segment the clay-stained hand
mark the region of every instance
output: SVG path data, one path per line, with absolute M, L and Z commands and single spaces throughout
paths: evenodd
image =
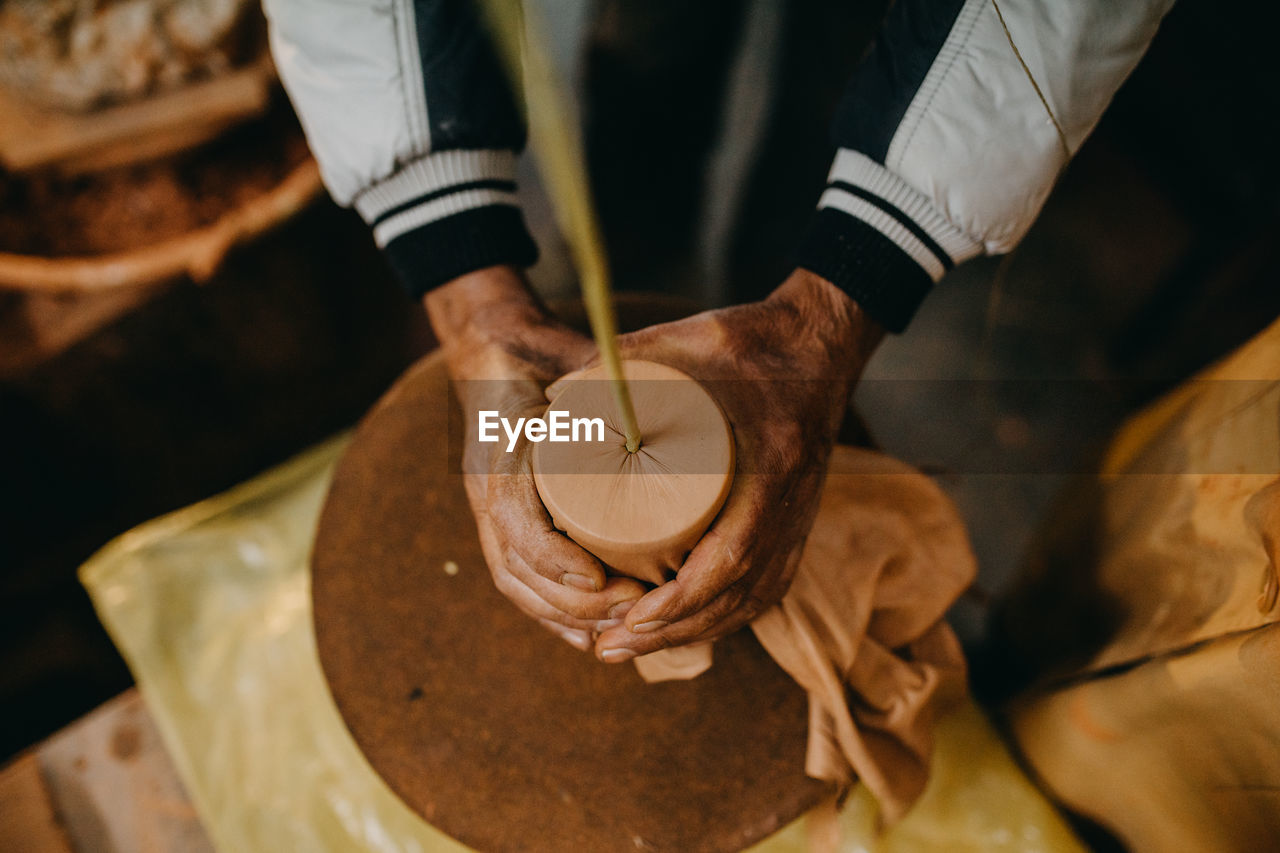
M 619 338 L 624 357 L 644 358 L 670 365 L 700 381 L 717 400 L 732 424 L 737 454 L 736 474 L 726 504 L 674 578 L 646 594 L 629 612 L 622 625 L 606 630 L 595 642 L 599 659 L 614 663 L 670 646 L 717 638 L 739 628 L 785 594 L 797 566 L 804 541 L 813 522 L 829 456 L 854 383 L 883 333 L 841 290 L 803 269 L 794 273 L 765 301 L 695 315 L 685 320 L 651 327 Z
M 500 427 L 498 443 L 478 442 L 478 411 L 495 409 L 513 425 L 519 417 L 542 416 L 547 406 L 545 390 L 552 381 L 584 364 L 596 354 L 595 343 L 553 319 L 534 297 L 519 273 L 508 267 L 494 267 L 466 275 L 431 292 L 424 299 L 433 328 L 443 348 L 464 413 L 466 431 L 463 464 L 464 481 L 487 563 L 497 588 L 521 609 L 578 649 L 588 651 L 596 634 L 614 625 L 646 590 L 638 581 L 606 577 L 601 563 L 554 527 L 535 490 L 527 441 L 520 440 L 512 453 Z

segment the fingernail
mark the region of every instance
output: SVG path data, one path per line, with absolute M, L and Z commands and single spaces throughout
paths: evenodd
M 643 633 L 655 631 L 668 625 L 668 621 L 664 620 L 650 620 L 636 625 L 632 630 L 636 633 Z
M 635 657 L 635 652 L 629 649 L 623 648 L 614 648 L 605 650 L 600 653 L 601 660 L 607 663 L 617 663 L 626 661 Z
M 565 630 L 560 635 L 563 639 L 572 646 L 580 651 L 588 651 L 590 647 L 591 642 L 588 637 L 582 634 Z
M 636 603 L 637 599 L 631 599 L 619 603 L 613 606 L 609 611 L 609 617 L 612 619 L 621 619 L 629 612 Z
M 587 576 L 573 573 L 563 573 L 560 579 L 560 584 L 571 586 L 586 591 L 597 591 L 597 586 L 595 580 Z
M 595 630 L 600 633 L 622 624 L 622 619 L 609 619 L 597 621 L 595 625 Z

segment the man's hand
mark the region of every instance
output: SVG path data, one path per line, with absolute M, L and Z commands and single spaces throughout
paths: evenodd
M 531 470 L 527 442 L 521 442 L 515 452 L 505 453 L 505 439 L 494 445 L 477 441 L 477 411 L 494 409 L 514 423 L 517 417 L 542 416 L 547 404 L 544 388 L 561 376 L 580 367 L 597 353 L 593 342 L 553 320 L 528 289 L 521 275 L 511 268 L 495 267 L 469 274 L 429 293 L 424 300 L 463 406 L 467 432 L 463 461 L 464 481 L 486 560 L 497 588 L 517 606 L 578 649 L 588 651 L 597 632 L 614 627 L 646 589 L 633 579 L 607 578 L 599 561 L 555 528 L 537 494 Z
M 628 613 L 623 624 L 604 631 L 596 642 L 596 654 L 606 662 L 619 662 L 666 647 L 717 638 L 736 630 L 783 596 L 790 583 L 816 510 L 828 460 L 852 387 L 883 332 L 843 292 L 813 274 L 798 269 L 765 301 L 708 312 L 677 322 L 651 327 L 619 338 L 624 357 L 648 359 L 678 368 L 704 384 L 732 422 L 738 467 L 726 504 L 674 579 L 647 593 Z

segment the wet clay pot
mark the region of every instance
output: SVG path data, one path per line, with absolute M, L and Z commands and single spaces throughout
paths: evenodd
M 643 442 L 637 451 L 629 452 L 612 389 L 603 366 L 572 374 L 551 386 L 549 411 L 567 412 L 567 420 L 603 420 L 602 441 L 586 430 L 568 442 L 543 441 L 533 445 L 532 462 L 538 493 L 557 527 L 616 573 L 658 585 L 673 576 L 723 505 L 733 480 L 734 448 L 731 427 L 717 403 L 704 388 L 679 370 L 650 361 L 628 360 L 623 363 Z

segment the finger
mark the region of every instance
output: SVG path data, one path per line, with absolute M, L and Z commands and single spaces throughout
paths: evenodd
M 491 574 L 500 571 L 505 571 L 502 542 L 493 527 L 483 500 L 476 502 L 472 502 L 472 509 L 483 556 Z
M 495 472 L 489 479 L 488 511 L 495 528 L 504 541 L 533 571 L 552 582 L 581 590 L 597 592 L 605 588 L 605 569 L 598 560 L 554 527 L 551 519 L 537 493 L 529 460 L 529 444 L 525 442 L 512 453 L 503 456 L 516 457 L 495 463 Z
M 526 588 L 517 590 L 506 577 L 499 578 L 495 571 L 495 582 L 506 595 L 532 614 L 572 628 L 595 629 L 598 622 L 622 617 L 646 589 L 633 579 L 607 579 L 599 562 L 553 528 L 533 485 L 531 475 L 519 473 L 519 460 L 508 463 L 507 470 L 516 472 L 490 475 L 491 492 L 485 510 L 500 548 L 499 559 L 493 562 L 501 567 L 501 572 Z M 530 552 L 545 561 L 534 565 L 527 556 Z M 565 567 L 581 566 L 577 573 Z
M 493 354 L 493 369 L 483 375 L 488 378 L 516 378 L 537 380 L 538 384 L 530 402 L 542 399 L 545 384 L 579 367 L 595 353 L 596 347 L 592 339 L 573 330 L 554 320 L 522 327 L 508 329 Z M 480 370 L 472 369 L 472 375 L 482 372 L 483 364 Z
M 717 520 L 690 553 L 674 579 L 654 589 L 638 602 L 625 619 L 630 630 L 641 632 L 658 629 L 685 618 L 704 607 L 750 570 L 751 544 L 759 536 L 760 512 L 755 508 L 756 499 L 750 487 L 735 488 Z
M 545 337 L 533 342 L 538 348 L 555 353 L 554 365 L 555 369 L 553 375 L 557 377 L 581 368 L 585 362 L 596 354 L 597 348 L 593 339 L 557 322 L 552 326 L 546 327 L 544 331 Z
M 580 651 L 590 651 L 592 644 L 592 635 L 589 631 L 571 629 L 551 620 L 539 619 L 537 621 L 550 631 L 558 636 L 574 648 Z
M 494 583 L 498 591 L 525 613 L 535 619 L 550 621 L 571 629 L 590 632 L 599 630 L 599 623 L 603 620 L 579 618 L 556 609 L 504 568 L 492 573 Z
M 690 617 L 667 626 L 642 633 L 631 632 L 625 624 L 603 631 L 596 641 L 595 650 L 598 658 L 607 663 L 619 662 L 670 647 L 719 638 L 733 632 L 751 620 L 762 607 L 750 605 L 750 594 L 740 582 L 731 586 Z
M 475 513 L 482 551 L 493 581 L 498 591 L 525 613 L 533 618 L 557 623 L 566 628 L 583 631 L 599 631 L 599 619 L 577 619 L 555 608 L 531 590 L 509 571 L 504 554 L 504 546 L 482 508 Z
M 626 649 L 636 654 L 645 654 L 660 648 L 719 638 L 733 632 L 776 604 L 786 593 L 802 558 L 803 548 L 798 545 L 781 565 L 773 564 L 736 582 L 701 609 L 686 618 L 653 631 L 638 633 L 625 629 L 610 633 L 602 632 L 597 645 L 597 654 L 606 649 Z M 623 652 L 617 652 L 609 657 L 627 657 Z M 648 639 L 656 633 L 656 641 Z
M 682 319 L 649 326 L 620 336 L 618 340 L 619 347 L 624 358 L 645 358 L 673 366 L 699 378 L 707 378 L 698 375 L 715 364 L 715 360 L 707 357 L 708 353 L 725 353 L 730 351 L 732 342 L 721 319 L 724 309 L 703 312 Z M 712 369 L 712 374 L 718 374 L 720 370 Z M 731 374 L 736 378 L 738 373 Z
M 549 385 L 545 391 L 546 400 L 552 401 L 564 388 L 567 383 L 577 380 L 584 374 L 587 368 L 583 368 L 571 371 L 560 377 Z
M 534 571 L 523 558 L 508 545 L 503 551 L 503 560 L 507 570 L 553 608 L 577 619 L 600 620 L 621 618 L 645 593 L 645 587 L 638 582 L 628 578 L 608 578 L 603 589 L 597 592 L 587 591 L 552 581 Z

